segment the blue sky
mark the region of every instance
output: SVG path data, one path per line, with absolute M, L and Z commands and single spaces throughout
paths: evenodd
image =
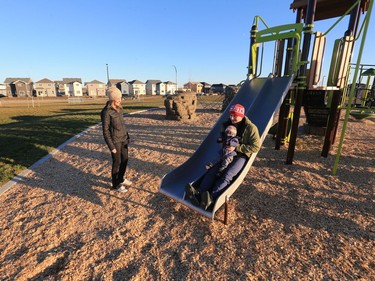
M 55 80 L 71 77 L 80 78 L 85 82 L 94 80 L 107 81 L 106 63 L 108 65 L 110 78 L 114 79 L 139 80 L 144 82 L 149 79 L 157 79 L 176 82 L 176 68 L 178 85 L 193 81 L 204 81 L 210 83 L 237 83 L 246 78 L 249 50 L 250 30 L 255 16 L 260 15 L 270 27 L 295 22 L 296 15 L 289 7 L 293 0 L 272 0 L 268 1 L 248 0 L 92 0 L 1 0 L 2 15 L 0 28 L 3 39 L 1 45 L 0 82 L 4 81 L 6 77 L 30 77 L 34 82 L 44 78 Z M 372 17 L 362 60 L 362 63 L 375 64 L 375 60 L 371 50 L 375 45 L 375 23 Z M 342 36 L 348 25 L 348 16 L 328 35 L 326 54 L 331 52 L 333 40 Z M 335 20 L 315 22 L 315 30 L 326 31 Z M 267 76 L 271 69 L 272 55 L 264 57 L 265 71 L 262 76 Z

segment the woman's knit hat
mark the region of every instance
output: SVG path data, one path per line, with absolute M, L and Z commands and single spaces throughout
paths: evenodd
M 120 90 L 117 87 L 113 86 L 111 87 L 109 87 L 106 92 L 107 95 L 109 100 L 112 101 L 117 99 L 121 99 L 122 95 Z
M 232 105 L 229 111 L 230 114 L 233 115 L 241 117 L 244 117 L 245 115 L 245 108 L 240 104 L 234 104 L 236 105 Z

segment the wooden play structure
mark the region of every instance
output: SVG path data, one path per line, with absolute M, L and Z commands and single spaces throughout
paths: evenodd
M 255 17 L 250 33 L 249 63 L 246 79 L 213 128 L 194 154 L 183 164 L 164 176 L 161 182 L 159 191 L 169 197 L 204 215 L 213 219 L 217 210 L 225 204 L 225 223 L 227 223 L 229 199 L 239 186 L 248 172 L 257 154 L 250 157 L 242 170 L 233 180 L 230 185 L 220 196 L 211 208 L 205 210 L 192 204 L 185 196 L 185 185 L 189 183 L 196 186 L 205 169 L 205 164 L 215 158 L 220 145 L 215 143 L 220 131 L 222 122 L 229 118 L 229 106 L 239 102 L 247 108 L 245 114 L 257 125 L 262 142 L 270 129 L 277 112 L 279 113 L 275 148 L 279 150 L 281 145 L 288 144 L 286 164 L 293 164 L 298 129 L 302 107 L 305 112 L 309 132 L 320 132 L 325 136 L 321 155 L 327 157 L 336 136 L 341 110 L 344 106 L 347 109 L 338 151 L 339 156 L 347 120 L 353 99 L 354 86 L 348 88 L 349 78 L 353 51 L 360 41 L 358 60 L 353 74 L 352 85 L 357 81 L 361 56 L 366 37 L 369 21 L 374 0 L 296 0 L 289 6 L 296 14 L 296 23 L 271 27 L 259 16 Z M 337 24 L 349 16 L 348 28 L 343 35 L 334 42 L 326 86 L 322 82 L 322 64 L 326 51 L 327 34 Z M 274 44 L 273 70 L 262 76 L 263 64 L 264 44 Z M 326 32 L 314 31 L 314 22 L 338 17 L 337 22 Z M 360 15 L 365 15 L 361 26 Z M 260 30 L 260 24 L 266 27 Z
M 294 156 L 298 127 L 302 106 L 306 116 L 308 132 L 322 134 L 324 135 L 324 143 L 322 148 L 321 155 L 327 157 L 332 145 L 335 141 L 341 109 L 347 105 L 348 85 L 352 55 L 360 35 L 363 43 L 366 38 L 367 25 L 371 15 L 372 1 L 368 0 L 349 1 L 335 0 L 295 0 L 290 6 L 296 13 L 296 23 L 304 22 L 304 35 L 300 57 L 300 62 L 295 81 L 296 86 L 284 101 L 279 113 L 278 131 L 275 148 L 279 149 L 281 145 L 289 141 L 286 163 L 292 164 Z M 322 61 L 327 52 L 326 47 L 327 35 L 334 26 L 325 33 L 313 30 L 314 22 L 334 18 L 338 18 L 336 25 L 345 17 L 349 17 L 349 23 L 347 29 L 341 38 L 336 39 L 331 53 L 330 66 L 326 85 L 322 85 Z M 290 117 L 292 121 L 292 127 L 289 135 L 287 122 Z M 365 15 L 361 29 L 360 27 L 360 15 Z M 287 42 L 288 49 L 294 42 Z M 290 113 L 290 107 L 294 105 L 294 110 Z M 308 53 L 312 46 L 312 54 Z

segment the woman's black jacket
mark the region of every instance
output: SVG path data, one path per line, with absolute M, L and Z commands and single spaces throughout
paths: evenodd
M 115 148 L 115 143 L 124 142 L 122 143 L 129 144 L 129 135 L 123 119 L 123 112 L 122 108 L 116 111 L 112 106 L 111 102 L 109 100 L 106 105 L 101 112 L 101 116 L 103 135 L 106 143 L 111 151 Z

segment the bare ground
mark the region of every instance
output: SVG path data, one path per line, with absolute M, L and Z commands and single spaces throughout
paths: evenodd
M 218 113 L 198 112 L 198 120 L 191 124 L 164 120 L 164 109 L 125 116 L 134 141 L 130 149 L 130 160 L 127 175 L 134 183 L 127 194 L 109 190 L 110 174 L 110 154 L 104 143 L 99 126 L 94 127 L 37 167 L 0 197 L 0 280 L 375 280 L 375 212 L 374 203 L 375 145 L 374 118 L 360 120 L 350 119 L 337 175 L 333 177 L 331 172 L 335 156 L 321 157 L 322 137 L 302 135 L 298 137 L 294 165 L 285 165 L 287 147 L 276 152 L 271 135 L 267 137 L 259 154 L 243 183 L 232 197 L 228 225 L 223 224 L 224 209 L 220 209 L 213 221 L 158 193 L 161 177 L 188 159 L 198 146 L 218 118 Z

